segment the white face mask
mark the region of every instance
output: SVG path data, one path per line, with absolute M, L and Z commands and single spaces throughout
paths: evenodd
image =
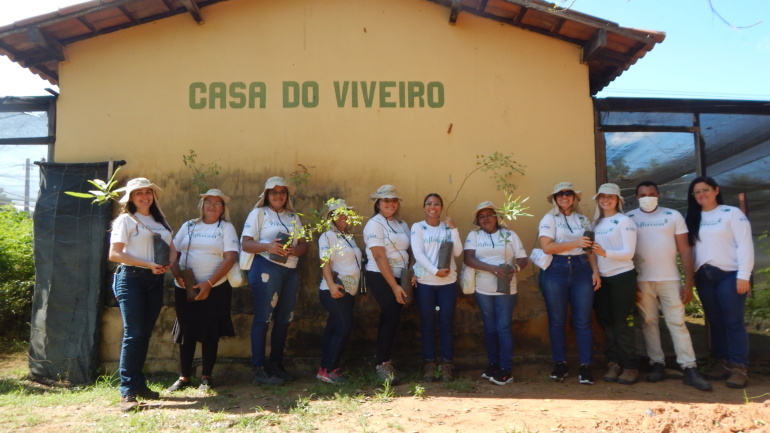
M 651 212 L 655 210 L 658 206 L 658 197 L 649 197 L 645 197 L 639 198 L 639 204 L 642 211 L 647 212 Z

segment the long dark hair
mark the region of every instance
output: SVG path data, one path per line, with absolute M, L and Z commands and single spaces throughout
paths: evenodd
M 716 190 L 719 186 L 713 178 L 706 176 L 698 176 L 689 185 L 687 194 L 688 206 L 687 212 L 685 216 L 685 220 L 688 230 L 688 239 L 690 246 L 694 246 L 695 242 L 699 240 L 699 231 L 701 220 L 701 215 L 702 209 L 701 205 L 697 202 L 693 193 L 694 187 L 697 183 L 705 183 Z M 716 197 L 717 204 L 720 205 L 725 204 L 720 190 Z
M 162 225 L 172 233 L 172 230 L 165 217 L 165 216 L 157 205 L 157 197 L 153 190 L 153 202 L 149 209 L 150 213 L 154 220 Z M 129 196 L 129 201 L 122 206 L 121 213 L 129 213 L 133 214 L 138 210 L 135 204 L 131 202 L 130 198 Z

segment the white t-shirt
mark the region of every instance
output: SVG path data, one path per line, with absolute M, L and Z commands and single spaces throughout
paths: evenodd
M 360 269 L 362 257 L 362 253 L 353 238 L 347 239 L 345 235 L 336 230 L 332 229 L 321 235 L 318 240 L 319 248 L 319 255 L 322 260 L 328 253 L 332 271 L 338 273 L 340 279 L 345 287 L 345 291 L 353 295 L 357 293 L 360 274 Z M 321 278 L 319 290 L 330 290 L 325 279 Z
M 544 236 L 552 239 L 557 243 L 564 243 L 573 242 L 582 237 L 586 227 L 590 227 L 590 222 L 588 218 L 581 214 L 573 212 L 568 216 L 561 213 L 558 215 L 547 214 L 540 220 L 538 237 Z M 557 254 L 561 255 L 577 255 L 584 254 L 583 248 L 575 248 Z
M 636 225 L 630 218 L 623 214 L 618 213 L 610 217 L 601 218 L 598 222 L 594 229 L 595 235 L 595 241 L 602 246 L 606 253 L 606 257 L 597 254 L 597 260 L 600 276 L 608 277 L 620 274 L 634 269 L 633 259 L 635 252 L 637 236 L 636 233 Z
M 490 234 L 482 230 L 472 230 L 466 238 L 464 250 L 475 250 L 475 257 L 484 263 L 498 266 L 504 263 L 514 266 L 514 259 L 526 258 L 527 254 L 519 238 L 515 232 L 501 227 L 498 231 Z M 475 274 L 475 290 L 486 295 L 504 295 L 497 292 L 497 279 L 492 273 L 476 269 Z M 510 283 L 510 294 L 517 294 L 517 278 L 515 274 Z
M 277 238 L 278 233 L 294 234 L 292 244 L 296 247 L 298 234 L 302 227 L 300 220 L 296 213 L 284 209 L 278 214 L 267 206 L 252 209 L 247 217 L 242 235 L 251 237 L 259 243 L 270 243 Z M 272 262 L 290 268 L 296 268 L 298 263 L 298 256 L 289 256 L 286 263 Z M 255 233 L 258 225 L 257 212 L 263 212 L 263 219 L 261 229 L 259 233 Z M 259 254 L 269 260 L 269 251 L 264 251 Z
M 415 260 L 414 271 L 418 282 L 422 284 L 437 286 L 450 284 L 457 281 L 456 264 L 454 258 L 462 254 L 463 248 L 458 229 L 450 229 L 443 221 L 436 227 L 430 226 L 425 220 L 411 225 L 411 245 Z M 446 241 L 453 241 L 452 256 L 450 263 L 450 273 L 445 277 L 436 277 L 440 244 Z
M 652 212 L 648 213 L 638 208 L 626 214 L 637 226 L 637 241 L 634 261 L 638 275 L 638 281 L 680 281 L 680 275 L 677 263 L 677 257 L 678 251 L 676 241 L 676 235 L 687 234 L 688 230 L 684 219 L 678 211 L 663 207 L 659 207 Z
M 750 222 L 743 212 L 739 208 L 725 205 L 720 205 L 713 210 L 706 212 L 701 212 L 701 220 L 699 232 L 699 240 L 695 242 L 694 251 L 695 268 L 696 272 L 703 264 L 708 264 L 726 271 L 738 271 L 737 278 L 745 280 L 749 280 L 754 264 L 754 253 Z
M 119 243 L 124 243 L 123 252 L 144 261 L 154 262 L 154 258 L 153 237 L 151 232 L 147 230 L 127 213 L 122 213 L 113 221 L 110 239 L 110 244 Z M 152 216 L 146 216 L 139 213 L 133 215 L 153 232 L 160 234 L 162 239 L 170 246 L 172 242 L 172 233 L 160 223 L 156 222 Z
M 409 255 L 408 254 L 408 249 L 410 245 L 410 232 L 406 223 L 400 220 L 396 219 L 389 221 L 379 213 L 368 221 L 364 228 L 363 233 L 368 261 L 366 266 L 366 270 L 376 272 L 380 271 L 374 258 L 371 251 L 371 247 L 384 247 L 389 264 L 393 273 L 396 278 L 400 277 L 401 271 L 408 266 Z
M 223 252 L 239 252 L 238 236 L 234 227 L 231 223 L 224 221 L 211 224 L 206 224 L 201 221 L 190 220 L 181 226 L 174 239 L 174 244 L 180 255 L 179 265 L 181 269 L 192 269 L 197 283 L 209 280 L 224 260 Z M 227 278 L 225 274 L 220 280 L 213 282 L 216 287 L 225 282 Z

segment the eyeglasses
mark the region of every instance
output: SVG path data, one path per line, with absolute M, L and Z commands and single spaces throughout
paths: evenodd
M 223 203 L 218 201 L 212 201 L 206 200 L 203 202 L 204 206 L 206 206 L 218 208 L 223 207 Z
M 574 196 L 575 192 L 571 190 L 568 190 L 564 191 L 560 191 L 554 194 L 554 197 L 559 198 L 563 196 L 570 197 Z
M 693 195 L 699 195 L 708 193 L 714 190 L 710 187 L 706 187 L 698 190 L 693 190 Z
M 382 198 L 381 201 L 385 203 L 398 203 L 399 201 L 399 199 L 397 198 Z
M 272 189 L 268 191 L 270 195 L 284 195 L 282 196 L 288 195 L 288 191 L 284 189 L 285 190 L 278 190 Z
M 478 214 L 478 220 L 486 219 L 491 218 L 493 218 L 497 215 L 494 213 L 486 213 L 482 214 Z

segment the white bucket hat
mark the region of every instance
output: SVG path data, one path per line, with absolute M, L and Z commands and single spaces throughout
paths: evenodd
M 555 194 L 563 190 L 570 190 L 574 192 L 578 202 L 582 199 L 582 192 L 576 190 L 571 182 L 558 182 L 554 187 L 552 193 L 547 196 L 547 202 L 554 204 L 553 198 Z
M 624 198 L 622 197 L 620 189 L 618 185 L 613 183 L 606 183 L 601 185 L 598 191 L 592 198 L 596 200 L 599 194 L 612 195 L 616 195 L 618 198 L 621 205 L 625 203 Z
M 119 199 L 119 203 L 124 204 L 129 202 L 130 196 L 132 192 L 138 189 L 147 188 L 151 188 L 154 194 L 156 201 L 161 196 L 162 189 L 147 179 L 145 178 L 136 178 L 128 181 L 126 186 L 121 188 L 116 189 L 115 192 L 120 192 L 125 191 L 125 195 Z
M 344 199 L 339 199 L 332 204 L 326 207 L 323 214 L 324 218 L 328 218 L 331 213 L 338 209 L 344 208 L 350 210 L 354 208 L 353 206 L 348 206 L 345 201 Z
M 472 224 L 479 226 L 477 219 L 477 216 L 480 211 L 484 209 L 492 209 L 495 213 L 497 217 L 497 221 L 499 226 L 508 228 L 503 220 L 497 212 L 497 209 L 493 202 L 489 201 L 482 201 L 472 213 Z
M 295 186 L 288 184 L 283 177 L 275 176 L 267 180 L 263 191 L 260 195 L 258 201 L 254 207 L 256 208 L 265 206 L 268 190 L 272 189 L 278 186 L 282 186 L 287 188 L 288 194 L 285 209 L 294 212 L 294 209 L 292 199 L 295 193 Z
M 229 202 L 231 198 L 218 189 L 209 189 L 206 193 L 200 194 L 201 199 L 198 206 L 199 212 L 202 212 L 203 204 L 206 198 L 211 197 L 220 197 L 224 204 L 222 219 L 225 221 L 229 221 Z
M 395 186 L 386 184 L 379 187 L 375 193 L 370 194 L 370 199 L 375 200 L 386 198 L 396 198 L 400 201 L 404 199 L 399 196 L 396 190 Z

